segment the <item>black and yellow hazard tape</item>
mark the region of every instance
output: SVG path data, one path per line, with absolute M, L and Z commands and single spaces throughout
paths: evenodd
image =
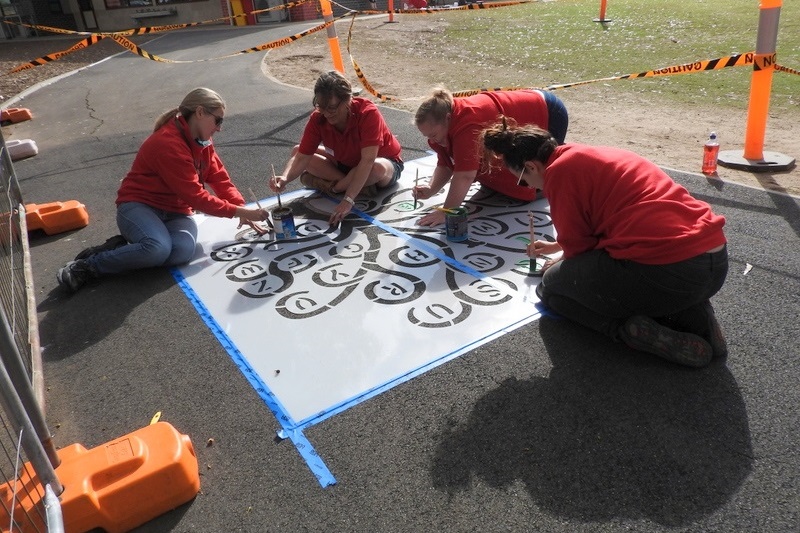
M 699 61 L 619 76 L 608 77 L 563 84 L 556 84 L 545 87 L 513 87 L 479 88 L 453 92 L 453 97 L 466 97 L 483 92 L 494 91 L 513 91 L 527 89 L 554 90 L 607 81 L 677 75 L 754 64 L 756 54 L 752 52 L 709 60 Z M 351 43 L 354 24 L 358 12 L 354 12 L 348 31 L 347 42 L 347 51 L 359 82 L 370 94 L 384 102 L 391 101 L 416 100 L 420 97 L 401 98 L 388 96 L 375 90 L 356 61 L 351 52 Z M 498 2 L 493 4 L 469 4 L 463 8 L 482 9 L 490 5 L 494 7 L 501 7 L 520 4 L 524 2 Z M 765 64 L 770 60 L 761 59 Z M 774 56 L 771 63 L 774 67 Z M 459 8 L 450 8 L 454 10 Z
M 753 69 L 756 71 L 774 69 L 776 62 L 776 56 L 775 52 L 770 54 L 754 54 L 753 59 Z
M 628 79 L 646 78 L 684 74 L 715 70 L 731 67 L 744 66 L 753 64 L 754 52 L 749 52 L 715 59 L 698 61 L 630 74 L 582 81 L 570 83 L 552 85 L 542 88 L 546 90 L 554 90 L 601 82 Z
M 33 68 L 59 59 L 64 56 L 76 51 L 84 49 L 107 37 L 103 35 L 90 35 L 90 36 L 77 43 L 68 49 L 63 51 L 52 53 L 33 60 L 27 63 L 19 65 L 8 72 L 10 74 Z
M 444 12 L 474 10 L 488 9 L 512 6 L 540 1 L 541 0 L 517 0 L 513 1 L 508 1 L 485 3 L 475 3 L 462 6 L 441 6 L 413 9 L 375 10 L 363 10 L 355 12 L 360 15 L 381 15 L 390 13 L 395 14 L 421 15 L 440 14 Z M 345 9 L 350 9 L 342 4 L 334 2 L 330 2 Z
M 82 35 L 103 35 L 107 36 L 116 35 L 123 35 L 128 36 L 155 33 L 223 22 L 233 22 L 235 19 L 277 10 L 287 10 L 313 0 L 299 0 L 271 7 L 247 12 L 239 14 L 196 22 L 155 26 L 133 28 L 114 32 L 85 32 L 47 26 L 23 23 L 4 20 L 5 24 L 20 26 L 40 31 L 44 31 L 52 33 Z
M 287 45 L 305 36 L 321 31 L 334 22 L 336 19 L 333 21 L 325 22 L 302 32 L 286 37 L 281 38 L 246 49 L 242 50 L 223 56 L 193 60 L 173 60 L 155 55 L 148 52 L 129 40 L 124 36 L 116 34 L 109 36 L 116 42 L 133 53 L 147 59 L 159 62 L 172 63 L 192 63 L 219 60 L 244 54 L 279 48 Z M 343 15 L 337 18 L 342 18 L 349 15 Z
M 800 71 L 787 67 L 777 64 L 775 64 L 774 67 L 776 71 L 783 72 L 796 75 L 800 75 Z
M 352 36 L 352 31 L 356 17 L 359 14 L 355 11 L 352 15 L 352 19 L 348 30 L 348 34 L 346 42 L 346 48 L 348 55 L 357 77 L 362 86 L 372 95 L 382 101 L 396 101 L 400 99 L 385 95 L 375 90 L 367 80 L 360 68 L 351 54 L 350 47 Z
M 244 54 L 279 48 L 287 45 L 303 37 L 321 31 L 337 20 L 349 16 L 349 13 L 336 18 L 330 22 L 325 22 L 299 33 L 290 36 L 277 39 L 246 49 L 222 56 L 193 60 L 174 60 L 162 57 L 148 52 L 128 39 L 123 33 L 93 34 L 67 50 L 47 55 L 14 68 L 8 74 L 42 65 L 59 58 L 67 54 L 84 48 L 105 38 L 109 38 L 130 52 L 149 60 L 165 63 L 192 63 L 219 60 Z

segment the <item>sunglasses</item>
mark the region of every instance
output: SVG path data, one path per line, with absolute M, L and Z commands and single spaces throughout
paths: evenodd
M 209 111 L 207 111 L 208 114 L 214 117 L 215 125 L 216 126 L 218 127 L 223 123 L 224 117 L 220 117 Z
M 525 166 L 523 165 L 522 169 L 519 175 L 517 182 L 517 186 L 522 186 L 524 185 L 523 180 L 523 175 L 525 172 Z

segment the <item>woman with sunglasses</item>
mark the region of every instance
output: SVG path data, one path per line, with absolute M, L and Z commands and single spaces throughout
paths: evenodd
M 367 99 L 352 96 L 352 87 L 348 80 L 336 70 L 321 74 L 315 83 L 313 103 L 315 108 L 306 125 L 299 145 L 295 146 L 282 175 L 271 178 L 269 185 L 275 192 L 281 192 L 287 183 L 299 178 L 302 184 L 329 194 L 344 194 L 343 199 L 336 207 L 329 220 L 330 224 L 338 224 L 352 209 L 355 197 L 360 194 L 375 195 L 378 190 L 388 188 L 396 183 L 403 169 L 400 143 L 390 130 L 376 105 Z
M 428 184 L 415 187 L 415 198 L 426 199 L 437 193 L 450 181 L 449 189 L 443 204 L 445 208 L 459 207 L 464 200 L 471 185 L 476 180 L 488 188 L 516 199 L 530 201 L 536 198 L 536 191 L 517 184 L 517 177 L 504 169 L 493 166 L 481 158 L 482 152 L 479 141 L 479 134 L 487 126 L 495 122 L 500 115 L 510 117 L 520 124 L 535 124 L 551 132 L 561 145 L 565 141 L 568 124 L 568 114 L 563 102 L 549 91 L 529 90 L 505 91 L 486 91 L 471 96 L 454 98 L 450 92 L 443 88 L 437 88 L 419 107 L 415 116 L 415 124 L 438 156 L 437 165 Z M 419 219 L 418 225 L 431 226 L 443 224 L 445 216 L 443 212 L 437 210 Z
M 530 257 L 563 253 L 560 260 L 550 263 L 536 291 L 544 305 L 563 316 L 635 348 L 687 366 L 699 367 L 727 354 L 727 347 L 709 299 L 721 289 L 729 269 L 723 216 L 714 214 L 708 204 L 694 198 L 656 165 L 639 155 L 622 149 L 574 144 L 559 145 L 550 133 L 534 126 L 517 126 L 505 119 L 482 132 L 482 143 L 488 156 L 498 156 L 506 168 L 519 176 L 528 187 L 540 189 L 549 202 L 551 219 L 557 234 L 557 242 L 535 241 L 527 247 Z
M 182 265 L 190 261 L 195 251 L 197 227 L 192 215 L 196 211 L 219 217 L 239 217 L 241 225 L 248 224 L 257 231 L 264 232 L 253 222 L 266 219 L 268 212 L 254 208 L 246 208 L 244 199 L 232 182 L 212 143 L 212 135 L 221 129 L 226 104 L 216 92 L 206 88 L 197 88 L 186 95 L 180 105 L 162 114 L 156 121 L 153 133 L 142 144 L 117 193 L 117 222 L 121 235 L 108 239 L 105 244 L 85 249 L 72 261 L 58 271 L 57 280 L 67 291 L 74 292 L 91 279 L 141 268 Z M 214 196 L 206 190 L 206 186 L 214 190 Z

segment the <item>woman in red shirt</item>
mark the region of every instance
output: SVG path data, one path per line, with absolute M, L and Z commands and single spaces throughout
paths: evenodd
M 264 231 L 252 222 L 267 219 L 268 213 L 260 209 L 244 207 L 245 201 L 232 182 L 211 141 L 213 134 L 221 129 L 226 104 L 217 93 L 207 88 L 197 88 L 185 96 L 179 107 L 167 111 L 157 119 L 153 132 L 144 142 L 137 153 L 130 171 L 122 181 L 117 198 L 117 222 L 121 235 L 108 239 L 105 244 L 84 250 L 56 274 L 59 285 L 74 293 L 90 279 L 142 268 L 185 264 L 191 260 L 195 251 L 197 227 L 192 215 L 196 210 L 217 217 L 240 217 L 240 225 L 248 224 L 259 232 Z M 211 187 L 216 196 L 209 193 L 205 186 Z
M 440 191 L 449 181 L 450 185 L 444 203 L 445 208 L 460 207 L 471 185 L 476 180 L 486 187 L 516 199 L 530 201 L 536 198 L 536 191 L 518 185 L 516 177 L 505 169 L 490 165 L 482 157 L 479 135 L 484 128 L 496 122 L 497 118 L 502 115 L 512 118 L 519 124 L 534 124 L 551 132 L 560 144 L 564 142 L 568 125 L 568 114 L 563 102 L 549 91 L 529 90 L 481 92 L 472 96 L 455 98 L 445 89 L 439 88 L 419 106 L 415 116 L 415 123 L 438 157 L 431 181 L 414 189 L 416 199 L 427 199 Z M 444 212 L 434 211 L 419 220 L 418 225 L 431 226 L 444 223 Z
M 391 132 L 377 107 L 369 100 L 352 96 L 352 88 L 348 80 L 336 70 L 322 74 L 315 83 L 313 104 L 315 108 L 308 121 L 299 145 L 295 147 L 282 175 L 273 177 L 268 185 L 277 193 L 283 190 L 287 183 L 299 178 L 304 185 L 327 193 L 344 194 L 343 201 L 338 204 L 330 218 L 330 224 L 337 224 L 349 213 L 354 203 L 354 198 L 362 192 L 374 194 L 376 190 L 390 187 L 396 183 L 403 169 L 400 143 Z
M 729 269 L 723 217 L 713 213 L 709 205 L 694 198 L 656 165 L 629 150 L 573 144 L 559 145 L 549 132 L 533 126 L 509 126 L 506 119 L 483 132 L 483 145 L 489 154 L 501 157 L 506 168 L 518 175 L 520 182 L 541 190 L 550 203 L 550 215 L 557 234 L 557 242 L 535 241 L 528 248 L 530 257 L 563 253 L 560 260 L 550 262 L 536 291 L 544 305 L 561 315 L 623 342 L 635 349 L 652 353 L 674 362 L 695 367 L 706 366 L 714 356 L 726 356 L 727 347 L 709 299 L 721 289 Z

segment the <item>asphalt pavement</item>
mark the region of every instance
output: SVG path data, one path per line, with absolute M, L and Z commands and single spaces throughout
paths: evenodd
M 726 217 L 731 267 L 727 283 L 713 301 L 728 340 L 731 355 L 702 370 L 685 369 L 635 352 L 567 321 L 544 317 L 306 430 L 306 435 L 338 481 L 322 489 L 290 441 L 275 441 L 279 424 L 215 338 L 166 269 L 107 278 L 70 296 L 59 291 L 55 271 L 82 249 L 116 234 L 114 199 L 117 187 L 156 117 L 198 85 L 218 90 L 228 102 L 223 130 L 214 137 L 217 148 L 239 187 L 265 197 L 270 163 L 282 168 L 311 111 L 311 91 L 274 82 L 261 71 L 262 52 L 222 60 L 166 64 L 125 53 L 27 94 L 16 106 L 31 108 L 35 119 L 13 126 L 14 138 L 33 138 L 40 154 L 14 164 L 26 204 L 78 199 L 86 205 L 92 219 L 85 229 L 53 236 L 30 234 L 47 398 L 47 419 L 59 447 L 78 442 L 90 449 L 149 424 L 155 412 L 193 440 L 203 485 L 196 499 L 140 527 L 138 532 L 407 531 L 536 531 L 549 532 L 800 531 L 800 405 L 798 339 L 800 320 L 800 205 L 797 198 L 708 180 L 697 174 L 669 171 L 675 179 Z M 299 25 L 172 31 L 143 46 L 148 52 L 179 60 L 205 59 L 248 48 L 298 31 Z M 383 114 L 400 140 L 407 160 L 424 156 L 425 145 L 406 112 L 383 107 Z M 345 336 L 358 343 L 358 331 L 308 331 L 308 335 Z

